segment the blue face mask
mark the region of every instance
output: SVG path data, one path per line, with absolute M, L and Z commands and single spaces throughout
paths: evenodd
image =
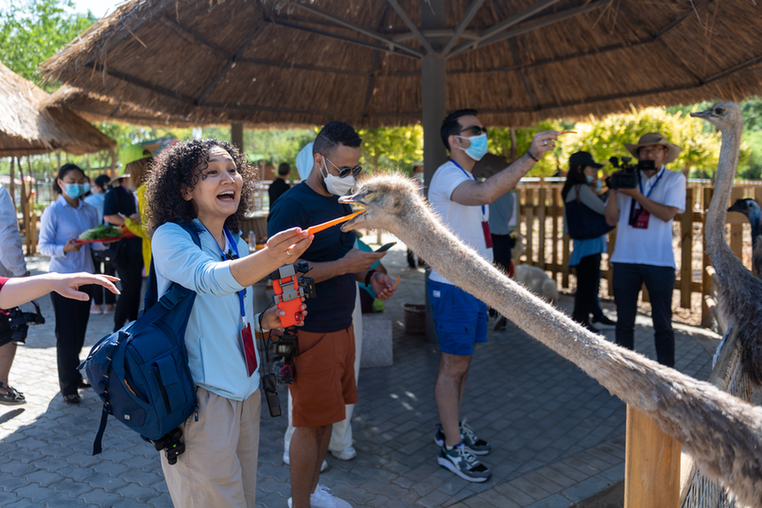
M 462 139 L 469 139 L 471 144 L 470 147 L 466 148 L 458 147 L 462 150 L 464 150 L 467 155 L 476 161 L 481 160 L 488 151 L 488 141 L 486 133 L 484 133 L 477 136 L 471 137 L 456 136 Z
M 85 184 L 75 184 L 67 183 L 64 190 L 67 196 L 71 198 L 75 199 L 81 196 L 86 193 L 85 188 Z
M 83 185 L 83 194 L 87 194 L 91 189 L 91 185 L 90 183 L 86 183 L 84 184 Z
M 592 183 L 594 179 L 594 177 L 589 175 L 586 175 L 586 180 L 588 184 Z

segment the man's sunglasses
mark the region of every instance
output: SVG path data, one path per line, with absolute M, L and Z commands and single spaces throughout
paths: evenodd
M 459 134 L 468 131 L 474 136 L 476 136 L 487 133 L 487 129 L 484 127 L 474 125 L 463 129 L 458 132 Z
M 330 159 L 323 155 L 326 160 L 339 171 L 339 177 L 342 178 L 349 176 L 350 172 L 353 176 L 357 176 L 363 169 L 361 165 L 358 165 L 353 168 L 340 168 L 333 163 Z

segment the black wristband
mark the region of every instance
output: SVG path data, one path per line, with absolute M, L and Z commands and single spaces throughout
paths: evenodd
M 527 150 L 526 154 L 537 163 L 539 160 L 530 152 L 532 151 Z
M 369 286 L 370 286 L 370 281 L 374 273 L 376 273 L 376 270 L 372 269 L 367 272 L 364 283 Z

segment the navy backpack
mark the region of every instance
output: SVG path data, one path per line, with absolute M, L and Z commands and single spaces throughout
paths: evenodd
M 157 441 L 179 426 L 198 409 L 195 386 L 190 373 L 184 339 L 187 324 L 197 293 L 172 282 L 166 294 L 159 298 L 154 264 L 152 260 L 144 303 L 144 311 L 137 320 L 103 338 L 93 346 L 86 360 L 78 368 L 84 371 L 95 391 L 104 402 L 100 425 L 94 442 L 93 455 L 102 452 L 101 443 L 109 413 L 146 439 Z M 196 245 L 200 247 L 200 238 L 193 224 L 178 224 L 188 232 Z

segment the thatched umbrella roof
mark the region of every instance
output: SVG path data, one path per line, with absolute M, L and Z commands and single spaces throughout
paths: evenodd
M 115 148 L 115 142 L 85 120 L 65 107 L 45 107 L 44 102 L 48 97 L 47 93 L 31 82 L 18 75 L 0 63 L 0 157 L 17 156 L 38 154 L 61 150 L 77 155 Z
M 192 127 L 198 125 L 197 123 L 189 122 L 182 118 L 177 118 L 109 97 L 86 91 L 68 85 L 64 85 L 48 96 L 44 102 L 44 106 L 55 107 L 65 107 L 75 112 L 83 118 L 91 122 L 117 122 L 138 125 L 156 126 L 161 125 L 171 127 Z
M 447 109 L 477 108 L 483 121 L 493 125 L 526 125 L 545 118 L 603 114 L 642 105 L 688 103 L 720 97 L 739 100 L 760 91 L 762 79 L 762 13 L 754 0 L 668 0 L 646 4 L 638 0 L 446 0 L 446 28 L 422 31 L 422 11 L 439 0 L 402 0 L 132 0 L 98 22 L 40 67 L 44 75 L 86 90 L 195 123 L 270 123 L 320 124 L 339 117 L 361 127 L 420 122 L 422 111 L 421 61 L 425 55 L 439 54 L 447 66 Z

